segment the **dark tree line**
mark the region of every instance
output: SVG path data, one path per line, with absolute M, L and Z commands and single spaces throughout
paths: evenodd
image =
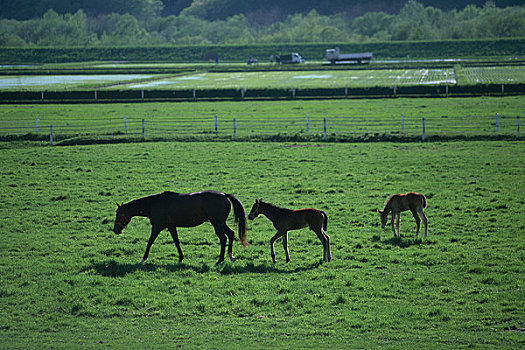
M 343 14 L 348 20 L 362 15 L 368 12 L 383 12 L 391 14 L 398 13 L 409 0 L 371 0 L 367 1 L 357 0 L 291 0 L 287 1 L 277 0 L 72 0 L 0 0 L 0 18 L 22 20 L 41 18 L 50 8 L 59 14 L 74 13 L 81 9 L 89 17 L 95 17 L 114 13 L 123 14 L 128 13 L 138 18 L 144 12 L 156 12 L 161 16 L 180 15 L 184 9 L 185 14 L 211 21 L 218 20 L 224 20 L 235 15 L 242 15 L 260 24 L 267 24 L 283 20 L 290 15 L 300 13 L 304 15 L 315 9 L 319 14 L 327 16 L 338 14 Z M 419 0 L 425 6 L 432 6 L 448 12 L 453 9 L 461 10 L 470 4 L 481 8 L 487 0 Z M 522 5 L 524 0 L 494 0 L 494 4 L 500 8 L 511 6 Z
M 172 45 L 287 43 L 323 42 L 356 42 L 406 40 L 432 40 L 482 38 L 523 37 L 525 32 L 525 5 L 499 8 L 489 1 L 482 6 L 469 5 L 460 10 L 453 9 L 447 11 L 410 0 L 395 14 L 381 11 L 369 12 L 350 19 L 345 13 L 325 15 L 315 10 L 287 15 L 284 19 L 261 24 L 242 14 L 214 20 L 205 19 L 206 14 L 193 13 L 194 5 L 181 11 L 178 15 L 162 16 L 163 4 L 160 0 L 114 0 L 106 7 L 112 12 L 92 15 L 82 9 L 62 14 L 54 10 L 47 10 L 42 17 L 26 20 L 0 19 L 0 46 L 11 47 L 53 46 L 60 47 L 133 46 Z M 127 13 L 112 7 L 124 3 Z M 202 0 L 203 5 L 216 0 Z M 95 3 L 102 0 L 90 0 Z

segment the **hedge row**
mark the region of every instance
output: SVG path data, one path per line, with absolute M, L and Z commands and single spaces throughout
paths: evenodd
M 445 96 L 469 96 L 490 95 L 495 96 L 525 94 L 525 84 L 481 84 L 477 85 L 427 86 L 423 85 L 392 87 L 344 88 L 279 89 L 217 89 L 195 90 L 117 90 L 95 91 L 53 91 L 37 92 L 15 91 L 0 91 L 0 102 L 5 103 L 60 102 L 112 102 L 124 101 L 128 102 L 155 101 L 163 100 L 170 101 L 213 100 L 220 99 L 231 100 L 254 99 L 267 99 L 350 98 L 387 97 L 408 96 L 420 97 Z
M 265 61 L 272 55 L 299 52 L 306 60 L 316 60 L 323 59 L 327 48 L 340 47 L 342 52 L 373 52 L 375 58 L 450 58 L 465 57 L 522 55 L 525 50 L 525 38 L 517 39 L 459 40 L 408 42 L 354 43 L 281 44 L 249 45 L 228 45 L 149 47 L 107 47 L 85 48 L 1 48 L 0 53 L 0 63 L 7 64 L 28 64 L 94 61 L 99 60 L 193 62 L 212 59 L 217 56 L 220 60 L 235 61 L 245 61 L 250 55 Z

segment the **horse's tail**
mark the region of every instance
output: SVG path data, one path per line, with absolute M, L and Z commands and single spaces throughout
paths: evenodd
M 242 204 L 238 198 L 231 194 L 225 194 L 228 199 L 229 199 L 233 206 L 234 212 L 235 221 L 238 225 L 238 233 L 240 242 L 246 249 L 249 244 L 247 240 L 246 227 L 246 216 L 244 208 Z
M 326 231 L 327 229 L 328 220 L 328 216 L 326 212 L 322 211 L 321 212 L 323 216 L 323 230 Z
M 425 195 L 421 194 L 422 208 L 425 209 L 427 208 L 427 201 Z

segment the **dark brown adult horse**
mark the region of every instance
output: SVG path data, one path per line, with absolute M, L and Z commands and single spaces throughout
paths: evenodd
M 328 215 L 323 211 L 309 208 L 309 209 L 292 210 L 278 207 L 272 204 L 265 202 L 262 199 L 256 200 L 248 216 L 249 220 L 254 220 L 260 214 L 265 215 L 273 224 L 278 232 L 270 239 L 271 247 L 271 254 L 273 262 L 276 263 L 274 244 L 278 238 L 283 237 L 283 245 L 286 256 L 286 262 L 290 261 L 288 246 L 288 231 L 308 227 L 317 234 L 323 246 L 323 261 L 327 262 L 331 260 L 330 244 L 329 237 L 324 231 L 327 227 Z
M 152 227 L 151 234 L 141 264 L 147 260 L 151 246 L 161 231 L 166 228 L 169 230 L 179 254 L 179 262 L 184 260 L 177 233 L 177 227 L 192 227 L 197 226 L 207 221 L 211 222 L 220 241 L 221 247 L 218 263 L 224 260 L 227 236 L 229 241 L 228 248 L 228 253 L 231 260 L 235 260 L 232 251 L 232 246 L 234 238 L 234 231 L 229 228 L 226 223 L 231 207 L 230 202 L 233 206 L 235 220 L 238 224 L 238 233 L 241 244 L 246 248 L 248 244 L 246 237 L 246 219 L 243 204 L 233 195 L 215 191 L 207 191 L 185 194 L 181 194 L 168 191 L 161 193 L 141 198 L 122 205 L 118 205 L 114 227 L 114 232 L 119 235 L 134 216 L 149 217 Z
M 417 227 L 416 232 L 416 237 L 418 236 L 420 228 L 420 215 L 425 227 L 425 232 L 424 236 L 427 237 L 428 231 L 428 221 L 424 211 L 427 206 L 427 202 L 426 197 L 422 194 L 414 192 L 403 194 L 394 194 L 388 197 L 385 202 L 384 209 L 379 211 L 381 218 L 382 228 L 386 227 L 389 213 L 392 212 L 391 220 L 391 224 L 394 235 L 394 237 L 400 237 L 399 227 L 400 221 L 400 215 L 402 211 L 410 210 L 416 222 Z M 394 218 L 396 217 L 397 234 L 394 225 Z

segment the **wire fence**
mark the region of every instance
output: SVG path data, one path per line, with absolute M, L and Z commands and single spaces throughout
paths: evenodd
M 116 139 L 126 137 L 132 137 L 144 140 L 153 139 L 180 140 L 196 138 L 206 140 L 220 139 L 245 140 L 270 137 L 274 136 L 324 139 L 345 138 L 361 138 L 372 135 L 393 136 L 425 140 L 437 135 L 442 138 L 477 137 L 519 139 L 519 116 L 501 115 L 496 113 L 488 115 L 462 116 L 410 116 L 400 115 L 387 118 L 370 115 L 354 116 L 331 116 L 327 117 L 306 115 L 302 117 L 256 117 L 249 114 L 231 117 L 213 115 L 187 116 L 159 116 L 144 118 L 135 116 L 78 118 L 70 117 L 57 120 L 43 120 L 36 117 L 23 120 L 0 120 L 0 139 L 16 139 L 24 136 L 43 139 L 50 138 L 50 142 L 75 137 Z

